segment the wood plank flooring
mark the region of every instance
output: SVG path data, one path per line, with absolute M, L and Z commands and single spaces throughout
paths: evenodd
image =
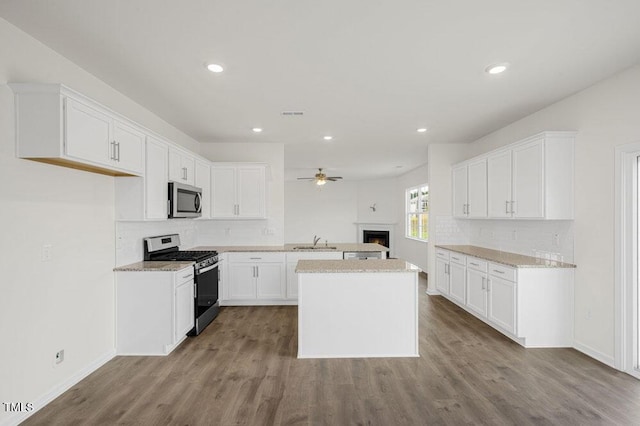
M 228 307 L 198 338 L 190 338 L 167 357 L 117 357 L 28 419 L 26 425 L 383 425 L 449 425 L 472 424 L 510 425 L 543 425 L 640 424 L 640 381 L 610 368 L 572 349 L 524 349 L 441 297 L 426 295 L 423 281 L 420 296 L 420 358 L 308 360 L 297 360 L 297 307 Z

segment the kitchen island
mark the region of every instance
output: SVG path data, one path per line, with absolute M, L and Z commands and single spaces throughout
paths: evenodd
M 399 259 L 382 259 L 377 260 L 299 260 L 296 269 L 298 276 L 298 358 L 349 358 L 372 357 L 418 357 L 418 267 Z

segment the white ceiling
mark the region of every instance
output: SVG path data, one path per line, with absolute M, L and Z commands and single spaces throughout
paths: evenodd
M 470 142 L 632 65 L 640 63 L 640 0 L 386 0 L 251 0 L 247 1 L 191 0 L 0 0 L 0 16 L 6 19 L 201 142 L 284 142 L 286 177 L 311 176 L 321 166 L 330 174 L 356 179 L 396 176 L 426 162 L 427 143 Z M 483 72 L 487 64 L 506 61 L 512 65 L 506 74 L 491 76 Z M 224 65 L 225 73 L 213 75 L 203 66 L 210 61 Z M 283 110 L 304 110 L 304 117 L 282 117 Z M 427 134 L 417 134 L 417 127 L 429 127 Z M 335 136 L 332 142 L 322 140 L 326 133 Z M 250 130 L 257 126 L 265 129 L 260 135 Z

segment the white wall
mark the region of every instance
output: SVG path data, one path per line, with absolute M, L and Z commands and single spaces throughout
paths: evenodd
M 614 154 L 616 146 L 640 140 L 640 66 L 636 66 L 512 124 L 469 145 L 463 159 L 488 151 L 545 130 L 577 130 L 575 165 L 575 220 L 573 225 L 576 272 L 575 303 L 575 343 L 577 348 L 609 364 L 613 364 L 614 350 Z M 430 151 L 429 162 L 444 165 L 455 163 L 455 159 L 443 153 Z M 445 193 L 439 203 L 443 204 L 442 211 L 450 208 L 450 187 L 444 187 Z
M 469 149 L 467 144 L 440 144 L 434 143 L 428 145 L 428 174 L 430 211 L 429 218 L 429 234 L 428 253 L 427 257 L 428 265 L 427 271 L 432 279 L 428 280 L 428 292 L 436 292 L 434 279 L 435 275 L 435 245 L 449 243 L 465 244 L 469 241 L 464 229 L 460 229 L 452 218 L 451 185 L 451 165 L 461 161 L 469 156 Z
M 83 374 L 113 355 L 114 345 L 114 276 L 112 269 L 115 263 L 114 181 L 111 177 L 15 158 L 14 104 L 12 91 L 6 86 L 6 82 L 50 82 L 63 83 L 97 100 L 154 130 L 191 148 L 197 147 L 197 143 L 83 70 L 0 18 L 0 135 L 0 181 L 4 182 L 0 196 L 0 222 L 3 226 L 0 241 L 0 261 L 3 277 L 0 281 L 0 333 L 2 337 L 0 355 L 0 402 L 33 402 L 37 408 L 55 390 L 71 384 Z M 43 244 L 52 244 L 54 258 L 49 262 L 40 261 Z M 65 349 L 65 361 L 54 368 L 54 353 L 61 349 Z M 0 423 L 16 420 L 2 409 L 0 413 Z
M 428 243 L 410 239 L 405 237 L 406 223 L 405 205 L 406 201 L 406 196 L 405 191 L 408 188 L 427 183 L 428 179 L 428 169 L 426 164 L 399 176 L 395 181 L 394 196 L 394 203 L 397 209 L 397 222 L 395 236 L 395 257 L 404 259 L 414 264 L 422 269 L 426 272 L 428 267 Z
M 315 234 L 321 237 L 323 242 L 356 242 L 356 227 L 355 223 L 358 217 L 357 182 L 330 182 L 320 187 L 306 181 L 286 181 L 285 186 L 285 243 L 311 243 Z
M 206 220 L 198 221 L 197 245 L 282 245 L 284 240 L 284 197 L 284 145 L 275 143 L 203 143 L 200 149 L 200 154 L 211 161 L 220 162 L 260 162 L 268 164 L 266 189 L 267 197 L 267 220 L 230 221 Z M 267 234 L 267 230 L 272 230 L 273 234 Z

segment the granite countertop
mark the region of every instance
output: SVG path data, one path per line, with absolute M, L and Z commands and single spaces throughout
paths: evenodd
M 410 263 L 400 259 L 371 259 L 365 260 L 350 259 L 346 260 L 302 260 L 298 261 L 295 272 L 298 273 L 370 273 L 409 272 L 413 273 L 422 271 L 418 267 Z
M 558 261 L 545 259 L 491 249 L 469 245 L 436 245 L 435 247 L 452 251 L 490 261 L 518 268 L 576 268 L 576 265 L 569 263 Z
M 133 272 L 154 271 L 178 271 L 187 267 L 191 266 L 195 263 L 191 261 L 143 261 L 114 268 L 114 271 L 118 272 L 125 271 Z
M 327 245 L 320 243 L 313 249 L 293 249 L 296 247 L 312 247 L 313 243 L 297 243 L 295 244 L 288 244 L 276 246 L 201 246 L 195 247 L 189 250 L 214 250 L 220 253 L 231 252 L 346 252 L 356 251 L 365 252 L 370 252 L 387 251 L 388 248 L 378 244 L 370 243 L 330 243 Z

